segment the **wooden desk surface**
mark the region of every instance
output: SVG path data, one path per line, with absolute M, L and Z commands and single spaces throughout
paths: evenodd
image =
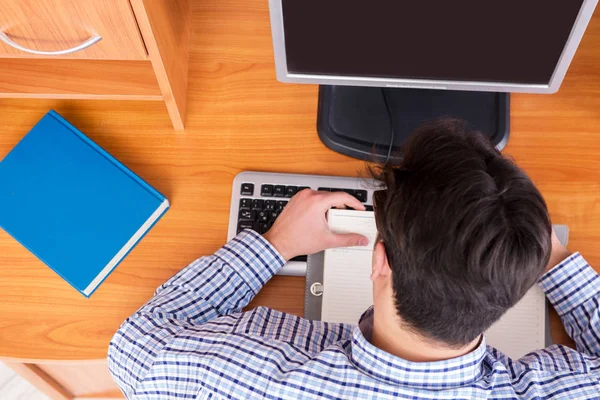
M 315 129 L 317 86 L 280 84 L 275 78 L 267 1 L 206 0 L 193 2 L 193 28 L 189 80 L 189 103 L 186 132 L 174 133 L 166 110 L 161 102 L 132 102 L 41 100 L 0 100 L 0 157 L 4 156 L 51 107 L 55 109 L 168 197 L 173 207 L 104 283 L 90 299 L 86 299 L 4 232 L 0 230 L 0 357 L 68 360 L 104 358 L 110 338 L 123 320 L 153 295 L 154 289 L 195 258 L 214 252 L 225 242 L 232 180 L 239 171 L 250 170 L 356 176 L 363 166 L 361 162 L 330 151 L 318 140 Z M 600 13 L 596 12 L 560 92 L 555 95 L 513 95 L 512 100 L 511 138 L 507 150 L 531 176 L 545 195 L 554 222 L 568 224 L 571 230 L 570 249 L 581 251 L 591 263 L 600 267 L 600 120 Z M 302 315 L 304 277 L 274 277 L 253 302 Z M 553 329 L 558 335 L 562 331 L 554 319 Z

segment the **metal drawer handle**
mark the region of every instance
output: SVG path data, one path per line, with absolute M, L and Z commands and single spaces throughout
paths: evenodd
M 74 53 L 81 50 L 88 48 L 102 39 L 103 38 L 97 35 L 91 37 L 82 43 L 72 48 L 63 50 L 55 51 L 42 51 L 30 49 L 22 46 L 14 41 L 4 32 L 0 31 L 0 40 L 10 46 L 21 51 L 33 54 L 50 56 L 63 55 Z

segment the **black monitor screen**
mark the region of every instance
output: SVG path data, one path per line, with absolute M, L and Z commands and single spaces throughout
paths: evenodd
M 282 0 L 287 63 L 289 73 L 326 75 L 518 83 L 531 84 L 548 84 L 582 5 L 583 0 L 307 0 Z

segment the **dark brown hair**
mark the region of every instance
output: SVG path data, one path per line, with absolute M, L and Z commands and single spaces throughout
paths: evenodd
M 404 149 L 404 159 L 399 167 L 383 166 L 374 171 L 374 175 L 387 189 L 375 194 L 375 211 L 380 240 L 384 242 L 392 273 L 393 288 L 397 313 L 408 327 L 428 338 L 453 346 L 461 346 L 469 343 L 493 324 L 533 286 L 543 273 L 551 253 L 551 224 L 544 199 L 526 174 L 511 161 L 500 154 L 484 135 L 468 131 L 462 121 L 443 119 L 423 126 L 410 137 Z

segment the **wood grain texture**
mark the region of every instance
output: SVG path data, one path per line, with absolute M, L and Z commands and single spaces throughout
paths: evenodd
M 131 4 L 134 10 L 141 31 L 169 114 L 175 130 L 184 130 L 186 115 L 189 52 L 189 45 L 191 29 L 191 15 L 190 2 L 186 0 L 131 0 Z
M 78 45 L 94 35 L 102 36 L 102 40 L 88 48 L 71 54 L 60 56 L 52 56 L 53 58 L 84 59 L 139 60 L 147 59 L 146 52 L 129 0 L 0 0 L 0 28 L 13 40 L 19 44 L 30 49 L 42 51 L 53 51 L 69 49 Z M 27 53 L 0 42 L 0 57 L 39 58 L 40 56 Z
M 112 100 L 133 100 L 162 101 L 162 96 L 150 61 L 59 60 L 49 59 L 5 59 L 0 62 L 0 98 L 34 98 Z
M 56 382 L 53 378 L 48 375 L 37 366 L 32 364 L 18 363 L 6 363 L 6 365 L 22 377 L 28 381 L 41 392 L 53 400 L 68 400 L 73 398 L 72 394 L 70 393 Z
M 316 133 L 317 86 L 308 85 L 287 85 L 276 82 L 266 1 L 203 0 L 192 2 L 192 35 L 189 71 L 187 122 L 185 134 L 173 134 L 171 122 L 159 102 L 0 100 L 0 157 L 7 153 L 49 109 L 53 108 L 172 200 L 172 208 L 88 300 L 83 297 L 4 232 L 0 235 L 0 356 L 49 359 L 88 359 L 105 357 L 109 340 L 124 319 L 151 297 L 156 287 L 197 257 L 212 253 L 225 243 L 232 181 L 239 171 L 249 170 L 356 176 L 363 167 L 361 162 L 330 151 L 319 140 Z M 554 222 L 568 224 L 571 230 L 570 249 L 581 251 L 594 266 L 600 267 L 600 180 L 600 69 L 600 17 L 597 11 L 559 93 L 555 95 L 513 95 L 512 100 L 512 135 L 506 150 L 532 177 L 546 198 Z M 275 276 L 251 304 L 269 306 L 302 315 L 304 278 Z M 560 334 L 561 328 L 553 320 L 554 334 Z

